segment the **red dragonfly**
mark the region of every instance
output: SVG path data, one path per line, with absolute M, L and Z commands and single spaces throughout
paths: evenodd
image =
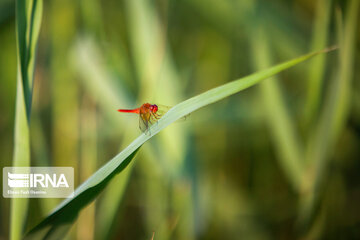
M 134 113 L 139 114 L 139 127 L 142 132 L 146 132 L 149 131 L 149 127 L 153 124 L 157 122 L 171 107 L 169 107 L 161 105 L 146 103 L 144 103 L 141 107 L 134 109 L 118 109 L 119 112 L 130 113 Z

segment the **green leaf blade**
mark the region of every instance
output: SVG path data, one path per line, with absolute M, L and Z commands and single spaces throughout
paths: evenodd
M 142 134 L 137 138 L 126 148 L 101 168 L 75 190 L 74 198 L 64 200 L 58 207 L 29 233 L 29 237 L 35 236 L 42 229 L 47 226 L 51 225 L 50 231 L 56 232 L 56 229 L 74 220 L 80 210 L 94 199 L 114 176 L 122 171 L 133 158 L 138 150 L 144 143 L 170 124 L 183 117 L 197 110 L 198 109 L 225 98 L 254 85 L 267 78 L 309 59 L 314 56 L 333 50 L 335 48 L 331 48 L 325 50 L 311 53 L 255 73 L 212 89 L 182 102 L 178 104 L 171 109 L 155 124 L 150 129 L 151 134 Z
M 41 23 L 42 9 L 42 0 L 24 1 L 26 0 L 18 0 L 16 3 L 16 23 L 17 45 L 18 70 L 17 75 L 17 88 L 16 97 L 14 137 L 14 153 L 12 167 L 26 167 L 30 165 L 30 139 L 29 126 L 31 109 L 32 95 L 32 85 L 34 77 L 33 75 L 35 66 L 35 51 Z M 16 240 L 21 239 L 26 221 L 28 206 L 28 199 L 24 198 L 16 198 L 11 199 L 10 228 L 10 239 Z M 30 11 L 32 14 L 28 15 Z

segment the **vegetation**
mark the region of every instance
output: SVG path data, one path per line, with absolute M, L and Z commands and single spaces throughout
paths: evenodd
M 70 166 L 74 168 L 77 188 L 73 199 L 0 199 L 1 213 L 0 238 L 34 238 L 105 239 L 316 239 L 359 238 L 358 226 L 359 156 L 359 85 L 356 80 L 359 31 L 358 22 L 359 0 L 281 1 L 250 0 L 246 1 L 189 0 L 181 1 L 105 1 L 25 0 L 16 2 L 6 1 L 0 5 L 0 37 L 3 49 L 0 59 L 0 76 L 2 80 L 0 108 L 4 114 L 0 124 L 2 131 L 0 140 L 1 166 Z M 136 116 L 119 114 L 115 109 L 136 107 L 146 102 L 175 106 L 151 128 L 151 134 L 141 134 Z M 186 122 L 174 122 L 191 112 Z

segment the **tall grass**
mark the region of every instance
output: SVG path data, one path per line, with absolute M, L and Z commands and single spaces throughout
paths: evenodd
M 76 197 L 59 203 L 62 199 L 0 199 L 0 238 L 21 239 L 24 233 L 33 230 L 25 238 L 110 239 L 281 239 L 359 238 L 356 226 L 359 211 L 357 194 L 358 168 L 359 84 L 355 80 L 359 70 L 357 66 L 359 0 L 279 1 L 253 0 L 231 1 L 204 0 L 166 1 L 133 0 L 117 1 L 84 0 L 77 2 L 66 0 L 44 1 L 44 17 L 42 17 L 43 1 L 16 1 L 16 28 L 18 68 L 14 129 L 13 166 L 72 166 L 75 170 Z M 2 81 L 0 99 L 1 118 L 0 159 L 9 159 L 11 137 L 6 130 L 13 117 L 8 103 L 12 102 L 11 61 L 15 52 L 5 34 L 14 34 L 11 11 L 15 4 L 0 4 L 0 46 L 5 48 L 0 55 L 0 77 Z M 175 107 L 151 129 L 151 135 L 139 135 L 137 116 L 119 114 L 115 109 L 136 107 L 144 102 L 152 102 Z M 322 54 L 287 71 L 281 72 L 311 55 L 271 67 L 275 63 L 298 56 L 305 52 L 322 49 L 334 44 L 340 48 L 330 54 Z M 41 21 L 42 28 L 37 62 L 35 55 Z M 171 124 L 189 112 L 191 116 L 183 123 Z M 238 78 L 256 70 L 254 75 Z M 1 161 L 3 167 L 9 162 Z
M 321 91 L 324 80 L 326 61 L 326 57 L 321 57 L 316 59 L 315 59 L 308 72 L 307 82 L 308 85 L 306 102 L 304 107 L 305 111 L 304 115 L 305 117 L 305 125 L 309 126 L 317 118 L 316 114 L 320 106 L 322 95 L 322 91 Z M 329 28 L 331 12 L 331 0 L 323 0 L 317 2 L 316 12 L 315 19 L 313 25 L 313 30 L 311 46 L 311 50 L 313 50 L 326 47 L 328 43 Z
M 21 0 L 16 2 L 16 23 L 17 45 L 18 72 L 17 79 L 17 83 L 15 115 L 15 125 L 14 144 L 13 167 L 23 167 L 30 166 L 30 142 L 29 129 L 31 112 L 32 94 L 34 79 L 36 48 L 40 28 L 42 13 L 42 0 L 29 1 Z M 11 200 L 10 233 L 10 238 L 15 240 L 20 239 L 25 228 L 28 206 L 28 199 L 24 198 L 14 198 Z
M 346 18 L 343 26 L 339 24 L 338 35 L 340 49 L 338 57 L 339 68 L 333 73 L 331 85 L 328 89 L 323 109 L 319 118 L 314 128 L 311 133 L 307 144 L 306 161 L 308 169 L 305 178 L 303 194 L 301 199 L 300 218 L 304 228 L 310 225 L 309 222 L 314 214 L 316 204 L 318 204 L 320 194 L 319 190 L 323 185 L 327 176 L 331 157 L 333 153 L 330 149 L 332 149 L 345 125 L 349 111 L 351 82 L 354 62 L 354 36 L 356 29 L 359 6 L 359 1 L 350 1 L 346 10 Z
M 303 148 L 298 135 L 294 122 L 291 118 L 288 110 L 276 76 L 269 81 L 265 81 L 259 85 L 260 94 L 262 99 L 263 107 L 267 117 L 268 127 L 270 129 L 275 147 L 278 153 L 280 164 L 283 168 L 285 173 L 296 192 L 300 190 L 304 169 L 303 160 Z M 269 46 L 267 38 L 264 30 L 260 25 L 252 38 L 252 46 L 254 58 L 254 64 L 259 70 L 270 66 L 271 62 Z

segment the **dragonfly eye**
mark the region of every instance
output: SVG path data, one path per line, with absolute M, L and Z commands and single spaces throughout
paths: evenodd
M 155 105 L 150 106 L 152 107 L 152 110 L 155 114 L 158 110 L 158 106 L 156 105 Z

